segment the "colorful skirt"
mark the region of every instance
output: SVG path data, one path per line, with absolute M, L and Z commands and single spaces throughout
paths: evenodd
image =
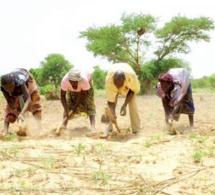
M 89 116 L 90 115 L 95 115 L 96 113 L 96 108 L 94 102 L 94 90 L 93 85 L 91 80 L 90 85 L 91 87 L 89 91 L 85 92 L 87 93 L 85 98 L 83 102 L 81 102 L 77 108 L 75 113 L 73 114 L 78 114 L 85 113 Z M 76 92 L 68 91 L 66 95 L 66 99 L 67 105 L 69 109 L 70 110 L 71 110 L 73 106 L 77 101 L 79 93 L 80 92 Z
M 188 89 L 186 94 L 182 100 L 181 104 L 178 110 L 175 114 L 174 116 L 174 120 L 178 121 L 180 114 L 187 114 L 189 115 L 194 114 L 195 110 L 194 103 L 192 95 L 192 91 L 191 84 Z
M 39 89 L 37 84 L 32 74 L 29 73 L 29 77 L 27 83 L 28 90 L 30 94 L 32 100 L 28 108 L 28 111 L 32 113 L 34 115 L 38 114 L 36 113 L 41 113 L 42 109 L 42 107 L 40 99 Z M 13 123 L 16 121 L 17 117 L 13 110 L 10 108 L 8 104 L 6 106 L 4 120 L 8 122 Z M 13 102 L 16 109 L 20 112 L 21 112 L 23 104 L 21 107 L 20 102 L 20 101 L 18 96 L 13 96 L 15 97 L 11 97 L 11 101 Z M 25 99 L 27 98 L 23 97 L 24 102 L 27 100 Z

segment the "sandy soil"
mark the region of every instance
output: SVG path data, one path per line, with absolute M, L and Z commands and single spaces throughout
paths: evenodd
M 178 135 L 171 136 L 166 134 L 165 129 L 163 111 L 160 98 L 153 96 L 139 96 L 137 99 L 142 122 L 142 132 L 138 135 L 133 135 L 130 131 L 129 116 L 122 117 L 118 115 L 118 123 L 123 132 L 119 135 L 116 130 L 108 139 L 89 138 L 84 135 L 91 130 L 88 118 L 80 117 L 69 121 L 68 129 L 62 132 L 61 136 L 56 136 L 53 131 L 58 126 L 62 119 L 63 110 L 60 101 L 46 101 L 43 97 L 42 101 L 43 107 L 43 131 L 46 135 L 41 138 L 33 137 L 37 134 L 36 123 L 31 116 L 29 120 L 28 133 L 28 137 L 20 137 L 13 135 L 3 138 L 0 142 L 0 194 L 94 194 L 175 194 L 215 194 L 215 145 L 213 141 L 215 133 L 215 95 L 207 94 L 203 95 L 199 94 L 194 94 L 194 98 L 196 109 L 194 129 L 190 130 L 187 116 L 182 114 L 179 122 L 174 122 L 174 127 L 177 131 Z M 103 132 L 105 125 L 99 121 L 103 113 L 106 102 L 103 97 L 96 97 L 95 99 L 97 108 L 96 125 L 98 132 Z M 0 101 L 0 114 L 3 115 L 5 102 L 2 98 Z M 15 132 L 18 128 L 17 123 L 10 126 L 11 131 Z M 118 104 L 117 113 L 124 99 L 120 98 Z M 3 119 L 0 119 L 0 130 L 3 130 Z

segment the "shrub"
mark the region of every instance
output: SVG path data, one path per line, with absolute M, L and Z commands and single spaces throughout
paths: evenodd
M 46 100 L 60 100 L 60 94 L 58 89 L 53 89 L 55 90 L 47 90 L 46 94 L 45 95 Z
M 40 87 L 40 93 L 41 95 L 45 95 L 47 92 L 48 91 L 52 90 L 51 91 L 55 90 L 55 86 L 52 84 L 48 84 L 50 85 L 47 85 Z

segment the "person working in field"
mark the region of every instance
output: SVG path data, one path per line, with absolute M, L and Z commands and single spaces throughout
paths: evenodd
M 162 97 L 162 102 L 165 114 L 165 120 L 168 125 L 173 123 L 173 119 L 174 120 L 178 121 L 180 114 L 187 114 L 189 119 L 190 126 L 193 127 L 194 123 L 194 111 L 195 111 L 193 99 L 192 94 L 192 90 L 191 85 L 190 76 L 187 70 L 183 68 L 172 68 L 174 69 L 170 69 L 167 73 L 163 73 L 158 76 L 158 80 L 159 82 L 157 85 L 157 94 L 161 99 Z M 169 132 L 171 134 L 175 134 L 176 132 L 174 130 Z
M 94 89 L 92 84 L 92 80 L 90 74 L 86 71 L 82 71 L 75 69 L 71 69 L 63 78 L 61 82 L 61 102 L 64 109 L 64 113 L 63 117 L 66 118 L 66 119 L 62 125 L 62 129 L 67 127 L 68 120 L 71 119 L 74 114 L 77 114 L 82 112 L 86 113 L 89 117 L 91 126 L 91 132 L 86 135 L 92 135 L 96 133 L 95 122 L 95 118 L 96 110 L 94 102 Z
M 42 106 L 41 108 L 40 97 L 38 86 L 34 78 L 31 73 L 26 70 L 21 68 L 18 68 L 13 71 L 7 74 L 1 76 L 1 90 L 7 102 L 6 109 L 5 108 L 4 127 L 4 134 L 8 134 L 9 132 L 9 127 L 10 123 L 14 123 L 17 119 L 23 121 L 25 120 L 26 112 L 28 111 L 32 113 L 36 120 L 38 125 L 38 130 L 39 134 L 42 130 L 41 115 Z M 18 131 L 17 134 L 23 135 L 23 132 Z
M 117 63 L 112 65 L 108 71 L 105 81 L 105 87 L 107 103 L 109 108 L 110 108 L 111 112 L 115 119 L 117 118 L 115 110 L 116 108 L 118 96 L 120 94 L 125 97 L 125 100 L 122 106 L 121 105 L 120 114 L 121 116 L 125 116 L 127 112 L 126 107 L 127 109 L 127 105 L 129 106 L 129 110 L 131 127 L 133 133 L 137 133 L 140 131 L 141 127 L 141 123 L 140 119 L 136 102 L 136 94 L 139 92 L 140 88 L 140 84 L 136 74 L 130 65 L 126 63 Z M 113 130 L 113 123 L 117 122 L 115 121 L 110 121 L 110 122 L 106 129 L 104 133 L 105 137 L 109 132 Z

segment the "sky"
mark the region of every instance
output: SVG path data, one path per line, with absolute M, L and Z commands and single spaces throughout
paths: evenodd
M 196 1 L 183 0 L 178 1 L 170 0 L 81 0 L 0 0 L 0 75 L 4 74 L 11 71 L 16 68 L 20 67 L 28 69 L 33 68 L 39 68 L 42 61 L 50 54 L 55 53 L 62 54 L 69 62 L 77 67 L 92 71 L 94 66 L 98 65 L 103 69 L 107 69 L 110 64 L 107 60 L 97 57 L 95 58 L 92 53 L 88 52 L 85 47 L 87 40 L 79 38 L 80 31 L 84 31 L 93 26 L 99 27 L 119 23 L 122 13 L 130 14 L 135 13 L 150 14 L 155 17 L 159 17 L 160 23 L 164 23 L 170 21 L 172 17 L 176 16 L 179 14 L 191 18 L 199 17 L 203 16 L 208 17 L 215 21 L 215 1 L 211 0 L 194 0 Z M 209 76 L 215 72 L 215 31 L 210 33 L 211 38 L 210 42 L 191 43 L 191 53 L 179 56 L 190 63 L 192 69 L 191 76 L 194 78 L 201 78 L 204 76 Z

